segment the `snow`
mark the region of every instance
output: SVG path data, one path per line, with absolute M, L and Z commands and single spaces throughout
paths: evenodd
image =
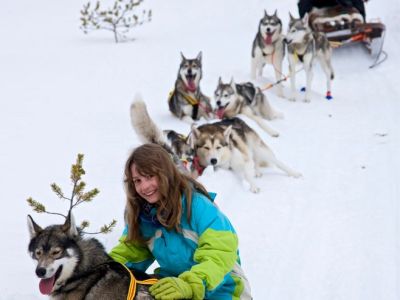
M 94 231 L 114 218 L 118 220 L 117 228 L 109 235 L 98 236 L 108 250 L 116 244 L 123 225 L 124 195 L 122 181 L 123 166 L 129 152 L 140 143 L 130 125 L 129 107 L 135 93 L 141 92 L 151 114 L 161 128 L 188 133 L 190 125 L 172 117 L 167 108 L 167 97 L 174 84 L 180 60 L 180 51 L 190 58 L 202 51 L 204 72 L 201 87 L 206 95 L 212 96 L 220 75 L 225 82 L 232 77 L 238 82 L 249 80 L 251 44 L 264 9 L 272 13 L 276 8 L 286 30 L 290 12 L 297 14 L 296 1 L 230 1 L 192 0 L 146 1 L 144 5 L 153 10 L 153 21 L 131 31 L 132 41 L 115 44 L 111 33 L 95 31 L 85 36 L 79 29 L 79 13 L 84 1 L 38 1 L 21 0 L 0 2 L 0 25 L 3 41 L 0 51 L 0 170 L 2 207 L 1 212 L 1 246 L 0 299 L 46 299 L 39 292 L 34 263 L 27 253 L 28 235 L 25 215 L 30 214 L 43 226 L 62 221 L 59 217 L 34 213 L 24 200 L 31 196 L 44 204 L 51 211 L 65 211 L 67 206 L 50 191 L 50 183 L 57 182 L 67 194 L 71 189 L 68 172 L 78 153 L 84 153 L 85 180 L 89 188 L 98 187 L 101 192 L 92 203 L 78 207 L 75 212 L 76 220 L 89 219 Z M 399 299 L 399 194 L 400 163 L 399 104 L 400 88 L 397 76 L 400 60 L 396 54 L 400 38 L 400 26 L 397 21 L 400 10 L 397 0 L 367 2 L 368 19 L 380 17 L 387 27 L 385 47 L 390 59 L 376 69 L 367 68 L 373 62 L 361 45 L 334 51 L 333 62 L 336 77 L 333 84 L 333 101 L 324 100 L 325 78 L 319 66 L 315 71 L 311 103 L 278 98 L 272 89 L 265 92 L 271 104 L 285 114 L 284 119 L 269 123 L 282 134 L 278 139 L 269 137 L 253 122 L 246 119 L 273 150 L 278 158 L 303 174 L 301 179 L 290 178 L 275 168 L 264 169 L 264 176 L 256 180 L 262 192 L 252 195 L 247 185 L 230 172 L 209 170 L 200 178 L 207 188 L 218 193 L 217 203 L 231 220 L 239 235 L 242 264 L 251 284 L 254 299 Z M 259 86 L 273 81 L 273 70 L 267 66 Z M 298 88 L 304 83 L 304 74 L 297 78 Z M 289 84 L 285 82 L 285 94 L 289 95 Z

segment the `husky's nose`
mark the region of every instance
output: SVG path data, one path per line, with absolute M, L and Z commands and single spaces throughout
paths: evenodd
M 221 105 L 221 101 L 219 100 L 217 101 L 216 102 L 217 106 L 220 106 Z
M 271 31 L 272 30 L 268 27 L 266 30 L 267 33 L 270 33 Z
M 216 158 L 212 158 L 210 161 L 212 165 L 216 165 L 217 163 L 217 159 Z
M 44 277 L 46 273 L 46 269 L 44 268 L 37 268 L 36 270 L 36 274 L 39 278 L 43 278 Z

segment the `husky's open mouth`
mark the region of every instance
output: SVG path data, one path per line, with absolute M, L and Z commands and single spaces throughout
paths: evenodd
M 266 36 L 264 42 L 268 45 L 272 44 L 272 38 L 275 32 L 275 30 L 271 32 L 266 32 Z
M 53 287 L 55 283 L 59 277 L 61 273 L 63 267 L 61 265 L 53 276 L 49 278 L 41 279 L 39 285 L 40 292 L 45 295 L 48 295 L 52 293 Z
M 217 118 L 222 119 L 223 119 L 224 115 L 224 112 L 226 108 L 229 104 L 229 101 L 226 105 L 222 106 L 218 106 L 217 111 L 216 109 L 216 114 Z
M 194 74 L 189 74 L 185 75 L 187 83 L 187 89 L 192 92 L 196 91 L 196 85 L 195 81 L 196 75 Z

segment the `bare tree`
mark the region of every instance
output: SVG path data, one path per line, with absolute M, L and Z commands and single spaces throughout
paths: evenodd
M 152 10 L 142 10 L 141 15 L 136 12 L 137 8 L 142 4 L 143 0 L 116 0 L 112 7 L 105 9 L 100 9 L 100 1 L 97 1 L 94 6 L 89 2 L 82 7 L 81 14 L 81 24 L 80 28 L 84 31 L 85 34 L 94 30 L 107 30 L 113 32 L 115 41 L 117 43 L 121 40 L 126 38 L 126 34 L 134 27 L 141 25 L 146 22 L 150 22 L 152 17 Z

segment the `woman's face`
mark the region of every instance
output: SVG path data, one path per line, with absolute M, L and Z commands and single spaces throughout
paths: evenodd
M 139 173 L 136 169 L 135 164 L 132 164 L 131 171 L 132 176 L 134 185 L 137 193 L 144 199 L 149 203 L 153 204 L 160 200 L 159 188 L 159 181 L 157 176 L 146 175 L 144 176 Z

